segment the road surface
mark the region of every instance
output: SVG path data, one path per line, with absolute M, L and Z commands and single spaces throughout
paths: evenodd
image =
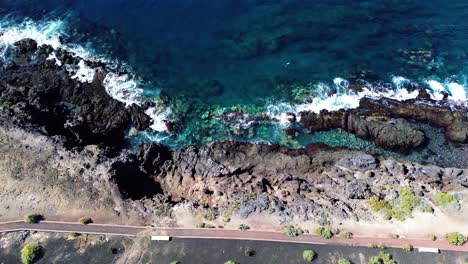
M 305 234 L 295 237 L 289 237 L 279 232 L 271 232 L 250 230 L 246 231 L 226 229 L 202 229 L 166 228 L 157 228 L 141 226 L 108 225 L 106 224 L 90 224 L 86 225 L 77 223 L 65 222 L 45 221 L 35 224 L 27 224 L 22 221 L 7 222 L 0 223 L 0 232 L 11 232 L 27 230 L 35 231 L 68 233 L 72 232 L 89 234 L 108 235 L 136 236 L 141 232 L 145 231 L 149 235 L 161 235 L 182 238 L 223 239 L 254 240 L 284 242 L 297 243 L 320 244 L 355 246 L 367 246 L 370 244 L 381 244 L 390 247 L 401 247 L 409 244 L 416 248 L 422 247 L 429 248 L 437 248 L 441 250 L 448 250 L 468 252 L 468 243 L 462 246 L 454 246 L 449 244 L 445 239 L 441 238 L 435 241 L 429 240 L 407 239 L 398 239 L 371 237 L 355 237 L 348 239 L 337 237 L 330 239 L 323 239 L 318 236 Z

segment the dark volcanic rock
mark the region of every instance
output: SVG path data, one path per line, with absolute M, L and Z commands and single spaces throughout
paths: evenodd
M 136 182 L 145 179 L 141 184 L 145 184 L 144 190 L 148 190 L 149 182 L 154 181 L 159 186 L 153 190 L 162 193 L 174 203 L 189 201 L 196 205 L 214 208 L 238 208 L 240 216 L 245 217 L 255 212 L 272 211 L 286 213 L 322 223 L 326 223 L 327 215 L 331 215 L 340 219 L 347 218 L 368 218 L 367 199 L 374 195 L 384 197 L 387 193 L 386 186 L 408 185 L 419 191 L 424 185 L 424 190 L 434 192 L 448 186 L 453 189 L 462 190 L 467 183 L 467 171 L 460 169 L 446 169 L 431 165 L 425 166 L 409 162 L 404 163 L 351 150 L 326 147 L 319 145 L 310 145 L 302 149 L 290 149 L 277 145 L 234 142 L 219 142 L 203 147 L 191 147 L 171 152 L 157 144 L 148 145 L 141 148 L 136 155 L 130 158 L 128 164 L 133 171 L 124 171 L 125 163 L 119 163 L 120 173 L 118 178 L 126 179 Z M 133 170 L 140 166 L 140 173 Z M 143 171 L 155 171 L 150 174 Z M 130 197 L 142 197 L 142 194 Z M 126 182 L 131 186 L 136 185 Z
M 378 100 L 374 100 L 367 98 L 363 98 L 360 103 L 360 108 L 365 109 L 370 111 L 374 111 L 386 116 L 393 117 L 410 118 L 418 121 L 427 122 L 433 125 L 444 128 L 446 137 L 453 142 L 464 143 L 468 143 L 468 115 L 466 111 L 455 111 L 447 107 L 440 107 L 427 104 L 418 103 L 418 100 L 410 100 L 401 102 L 396 100 L 385 98 Z
M 378 146 L 385 149 L 402 150 L 408 150 L 419 146 L 424 140 L 424 133 L 412 127 L 409 123 L 402 119 L 394 119 L 384 118 L 377 116 L 369 116 L 359 115 L 351 111 L 347 111 L 343 110 L 330 112 L 325 110 L 318 114 L 311 112 L 301 112 L 301 123 L 311 132 L 316 131 L 333 129 L 337 128 L 341 128 L 362 138 L 370 139 Z
M 50 135 L 64 135 L 72 145 L 102 144 L 106 146 L 117 147 L 123 142 L 125 132 L 132 126 L 140 130 L 148 127 L 150 121 L 143 109 L 137 106 L 131 106 L 126 108 L 124 104 L 113 99 L 106 92 L 102 84 L 103 79 L 106 73 L 102 67 L 97 69 L 94 80 L 90 83 L 72 79 L 64 66 L 57 66 L 53 60 L 47 60 L 51 49 L 46 46 L 38 47 L 34 40 L 26 39 L 15 43 L 16 49 L 16 55 L 0 73 L 0 98 L 10 105 L 14 105 L 16 124 L 27 126 L 28 123 L 44 128 L 46 133 Z M 59 55 L 64 62 L 77 64 L 77 59 L 64 51 L 58 51 Z

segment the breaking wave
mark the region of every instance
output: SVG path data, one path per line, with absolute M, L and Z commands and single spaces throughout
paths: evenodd
M 106 69 L 107 73 L 103 81 L 103 85 L 107 93 L 113 98 L 123 103 L 127 106 L 136 105 L 142 106 L 147 99 L 144 98 L 142 84 L 141 80 L 134 75 L 129 67 L 119 62 L 113 61 L 97 54 L 91 49 L 75 43 L 63 43 L 63 37 L 67 36 L 67 23 L 63 20 L 53 20 L 36 22 L 29 19 L 19 22 L 12 19 L 0 20 L 0 58 L 4 60 L 8 59 L 9 53 L 15 42 L 27 38 L 35 40 L 40 45 L 49 45 L 53 50 L 47 59 L 55 61 L 56 65 L 61 66 L 63 65 L 72 79 L 76 79 L 81 82 L 93 82 L 96 70 L 87 65 L 86 61 L 98 61 L 108 65 Z M 166 131 L 165 121 L 168 117 L 170 110 L 163 106 L 156 104 L 145 111 L 153 120 L 151 127 L 154 130 L 160 132 Z M 69 65 L 59 60 L 56 53 L 60 49 L 65 50 L 81 60 L 77 65 Z M 118 70 L 113 72 L 117 68 L 124 68 L 124 73 Z M 115 67 L 119 65 L 122 67 Z
M 319 113 L 323 110 L 332 111 L 352 109 L 359 107 L 360 100 L 366 97 L 374 99 L 384 98 L 389 98 L 400 101 L 411 99 L 415 99 L 419 94 L 419 88 L 424 87 L 432 99 L 438 101 L 447 100 L 453 105 L 468 107 L 467 97 L 468 91 L 465 78 L 462 82 L 448 81 L 440 81 L 433 79 L 423 80 L 424 86 L 420 86 L 417 82 L 414 82 L 401 76 L 394 76 L 389 84 L 374 84 L 366 83 L 361 85 L 361 89 L 358 91 L 351 89 L 349 82 L 341 78 L 334 78 L 333 85 L 329 85 L 322 83 L 318 84 L 316 90 L 310 92 L 311 102 L 301 103 L 296 104 L 283 102 L 268 104 L 266 113 L 269 117 L 283 125 L 289 124 L 291 112 L 300 118 L 299 112 L 307 111 Z

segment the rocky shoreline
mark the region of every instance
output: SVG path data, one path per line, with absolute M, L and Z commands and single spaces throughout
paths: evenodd
M 334 148 L 321 144 L 314 144 L 298 149 L 263 143 L 219 142 L 204 146 L 173 150 L 156 143 L 140 146 L 136 153 L 121 150 L 130 129 L 145 130 L 151 122 L 142 107 L 126 105 L 109 97 L 102 85 L 105 67 L 98 69 L 92 82 L 81 82 L 70 77 L 65 68 L 50 60 L 47 46 L 38 47 L 34 41 L 26 39 L 15 44 L 12 59 L 0 66 L 0 96 L 2 103 L 0 110 L 0 154 L 0 200 L 6 207 L 0 217 L 5 219 L 32 211 L 38 211 L 48 215 L 95 215 L 120 218 L 142 223 L 152 223 L 163 217 L 172 217 L 171 213 L 161 214 L 160 209 L 167 205 L 174 207 L 184 204 L 196 209 L 211 211 L 214 220 L 226 212 L 246 218 L 255 213 L 278 215 L 283 224 L 298 219 L 324 225 L 336 223 L 348 219 L 371 221 L 383 217 L 402 220 L 412 217 L 412 209 L 429 208 L 436 211 L 460 210 L 460 204 L 448 208 L 437 208 L 436 193 L 455 193 L 460 201 L 468 185 L 468 171 L 464 168 L 444 168 L 434 165 L 398 160 L 355 150 Z M 372 141 L 379 147 L 404 151 L 419 147 L 427 140 L 426 135 L 405 119 L 423 121 L 444 129 L 446 137 L 456 144 L 466 144 L 468 136 L 467 112 L 453 110 L 443 105 L 430 104 L 430 99 L 422 97 L 412 101 L 376 100 L 364 99 L 356 110 L 314 113 L 301 113 L 300 123 L 310 131 L 340 128 Z M 406 189 L 419 201 L 408 212 L 400 206 Z M 385 205 L 386 212 L 372 212 L 370 202 L 371 198 Z M 63 51 L 59 51 L 60 59 L 74 65 L 81 63 Z

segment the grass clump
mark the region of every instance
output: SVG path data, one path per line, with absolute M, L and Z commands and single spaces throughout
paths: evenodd
M 196 226 L 199 228 L 215 228 L 215 226 L 207 223 L 201 223 Z
M 434 241 L 438 238 L 433 234 L 429 234 L 425 237 L 430 240 Z
M 331 230 L 327 228 L 321 226 L 314 229 L 314 233 L 318 235 L 322 238 L 327 239 L 331 239 L 333 236 L 333 234 Z
M 402 246 L 402 249 L 407 252 L 409 252 L 413 251 L 414 247 L 413 246 L 409 244 L 406 244 Z
M 434 208 L 430 206 L 425 206 L 421 208 L 421 211 L 425 213 L 432 213 L 430 214 L 434 213 Z
M 368 203 L 370 207 L 373 212 L 378 212 L 384 208 L 391 209 L 391 208 L 390 204 L 386 201 L 382 199 L 375 195 L 374 195 L 369 198 Z
M 399 235 L 397 234 L 391 233 L 388 235 L 390 237 L 388 238 L 397 239 L 399 238 Z
M 369 259 L 368 264 L 395 264 L 398 262 L 395 260 L 393 260 L 392 255 L 388 253 L 381 251 L 378 255 L 374 256 Z
M 457 232 L 453 232 L 446 235 L 446 238 L 449 243 L 450 244 L 454 245 L 458 245 L 460 246 L 464 244 L 467 240 L 467 239 L 464 235 Z
M 21 260 L 22 264 L 30 264 L 34 263 L 39 260 L 42 256 L 43 251 L 41 246 L 37 244 L 26 244 L 21 250 L 20 252 L 21 256 Z
M 85 225 L 93 223 L 92 219 L 88 217 L 83 217 L 79 219 L 80 224 L 84 224 Z
M 245 248 L 244 254 L 245 256 L 249 256 L 250 257 L 255 255 L 255 251 L 249 248 L 247 248 L 246 250 Z
M 304 250 L 302 256 L 304 260 L 310 262 L 315 258 L 316 254 L 313 250 Z
M 337 263 L 338 264 L 351 264 L 351 263 L 348 259 L 344 258 L 340 258 Z
M 353 235 L 351 232 L 347 231 L 342 231 L 341 230 L 340 235 L 342 238 L 351 239 Z
M 248 225 L 244 224 L 240 224 L 239 229 L 243 231 L 249 230 L 250 228 Z
M 435 196 L 434 201 L 435 199 L 435 204 L 439 206 L 448 206 L 456 204 L 459 202 L 458 198 L 453 195 L 454 194 L 450 194 L 443 192 L 438 192 Z
M 230 222 L 231 220 L 231 214 L 229 212 L 225 211 L 221 214 L 222 221 L 226 223 Z
M 420 202 L 411 189 L 407 187 L 400 187 L 399 192 L 399 197 L 400 201 L 399 205 L 402 210 L 409 216 L 413 215 L 412 214 L 413 209 L 419 206 Z
M 162 203 L 155 207 L 154 212 L 154 213 L 156 217 L 172 217 L 173 210 L 171 205 L 168 203 Z
M 297 228 L 292 225 L 287 225 L 289 226 L 285 226 L 281 229 L 284 234 L 290 237 L 296 237 L 302 234 L 303 234 L 303 230 L 301 228 L 297 227 Z
M 33 224 L 38 223 L 44 219 L 43 215 L 35 213 L 30 213 L 32 214 L 27 214 L 24 219 L 24 222 L 28 224 Z
M 237 264 L 237 263 L 231 260 L 227 260 L 229 261 L 224 262 L 224 264 Z
M 408 217 L 412 217 L 412 211 L 421 204 L 419 200 L 411 189 L 407 187 L 400 187 L 399 192 L 399 197 L 394 201 L 386 201 L 382 199 L 375 195 L 371 197 L 368 201 L 371 211 L 376 212 L 381 212 L 386 220 L 390 220 L 392 219 L 400 221 L 404 221 Z

